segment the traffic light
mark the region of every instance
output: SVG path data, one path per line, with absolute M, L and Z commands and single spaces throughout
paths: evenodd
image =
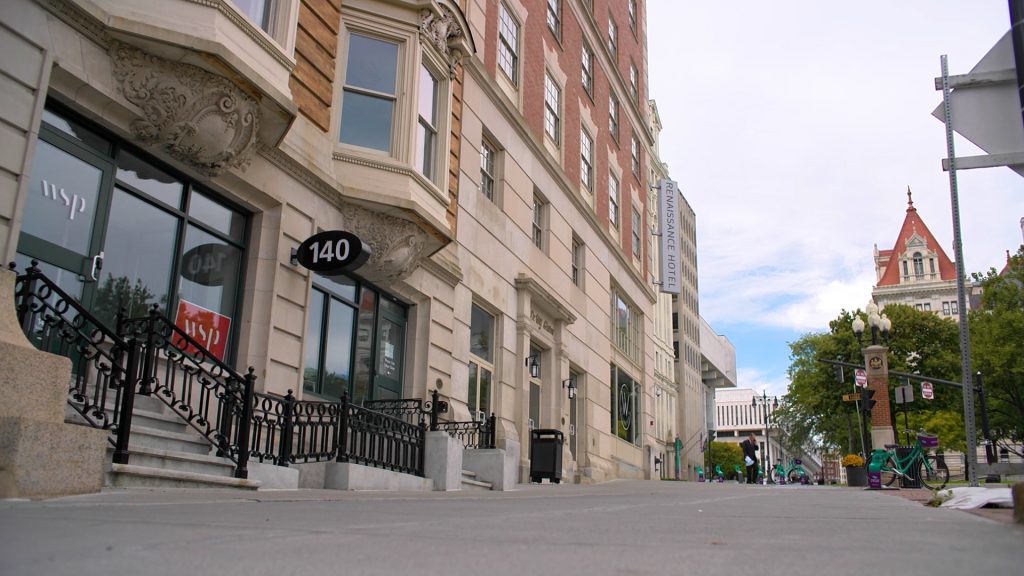
M 835 381 L 840 384 L 844 384 L 844 376 L 843 367 L 839 365 L 833 365 Z
M 870 413 L 872 409 L 876 402 L 873 398 L 876 390 L 869 388 L 864 388 L 861 393 L 862 399 L 862 410 L 867 413 Z

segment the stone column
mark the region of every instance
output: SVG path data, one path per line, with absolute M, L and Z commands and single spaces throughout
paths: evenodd
M 69 382 L 71 378 L 71 363 L 69 359 L 37 350 L 25 337 L 18 322 L 14 304 L 15 273 L 4 268 L 0 273 L 0 389 L 4 397 L 0 405 L 0 498 L 42 498 L 100 491 L 108 461 L 106 454 L 108 431 L 64 422 Z
M 885 444 L 895 444 L 895 437 L 892 425 L 891 408 L 889 399 L 888 378 L 887 347 L 879 345 L 871 345 L 863 350 L 868 382 L 868 388 L 875 391 L 874 398 L 875 404 L 871 412 L 871 440 L 873 448 L 882 448 Z

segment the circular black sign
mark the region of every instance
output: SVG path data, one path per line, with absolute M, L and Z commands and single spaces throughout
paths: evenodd
M 228 272 L 234 273 L 236 269 L 238 250 L 234 247 L 223 244 L 208 243 L 195 246 L 184 254 L 182 261 L 181 275 L 188 280 L 207 286 L 222 286 Z
M 371 252 L 369 245 L 363 243 L 357 236 L 350 232 L 336 230 L 321 232 L 306 239 L 298 247 L 296 257 L 299 263 L 304 267 L 312 271 L 327 275 L 333 275 L 357 268 L 367 261 Z

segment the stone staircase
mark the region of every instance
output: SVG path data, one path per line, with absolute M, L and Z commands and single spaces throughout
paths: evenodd
M 208 440 L 192 428 L 161 401 L 151 396 L 136 396 L 132 420 L 128 464 L 112 464 L 113 446 L 107 448 L 108 467 L 104 479 L 104 487 L 153 488 L 229 488 L 255 490 L 261 485 L 258 481 L 233 478 L 234 463 L 230 459 L 216 456 Z M 81 417 L 69 406 L 66 421 L 81 424 Z
M 493 483 L 479 480 L 478 481 L 476 473 L 468 470 L 462 470 L 461 486 L 462 490 L 485 491 L 493 490 Z

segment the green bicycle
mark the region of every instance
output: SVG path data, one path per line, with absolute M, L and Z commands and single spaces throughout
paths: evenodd
M 806 483 L 809 477 L 803 468 L 801 459 L 795 459 L 790 461 L 790 466 L 784 467 L 781 461 L 776 463 L 771 471 L 770 476 L 771 481 L 778 484 L 795 483 L 793 484 Z
M 898 478 L 904 478 L 910 476 L 912 471 L 917 471 L 922 485 L 933 490 L 941 490 L 949 481 L 949 470 L 942 456 L 935 454 L 927 453 L 928 449 L 938 447 L 938 437 L 921 430 L 916 432 L 916 441 L 910 452 L 902 458 L 898 457 L 895 451 L 896 445 L 885 445 L 886 455 L 881 467 L 881 483 L 888 487 Z M 907 434 L 914 431 L 903 431 Z

